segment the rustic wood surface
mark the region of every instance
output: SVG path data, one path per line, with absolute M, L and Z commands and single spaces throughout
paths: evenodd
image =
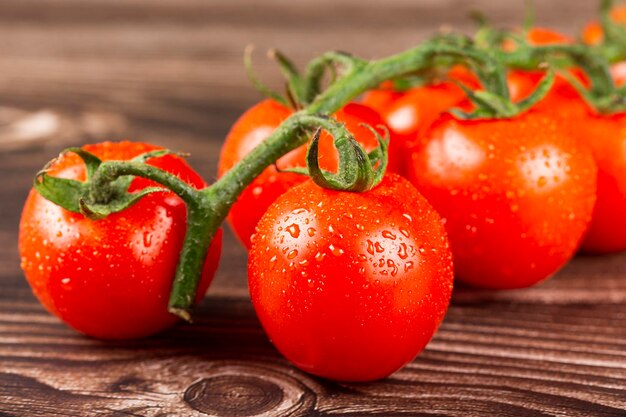
M 200 306 L 195 325 L 180 325 L 160 335 L 140 341 L 105 343 L 76 334 L 43 310 L 32 295 L 20 271 L 16 243 L 19 213 L 34 172 L 64 147 L 98 140 L 132 138 L 192 152 L 191 163 L 210 179 L 214 176 L 219 145 L 234 118 L 259 97 L 247 83 L 240 63 L 243 46 L 254 42 L 260 51 L 275 45 L 302 62 L 327 49 L 349 50 L 366 57 L 382 56 L 410 46 L 446 23 L 468 30 L 467 12 L 480 7 L 497 22 L 507 26 L 521 21 L 523 1 L 403 0 L 227 1 L 207 0 L 5 0 L 0 3 L 0 329 L 0 416 L 59 416 L 126 415 L 148 416 L 351 415 L 570 415 L 593 416 L 626 415 L 626 256 L 579 257 L 550 281 L 531 289 L 498 293 L 456 288 L 453 304 L 438 334 L 418 359 L 388 379 L 370 384 L 337 384 L 306 375 L 290 366 L 269 343 L 254 314 L 246 292 L 245 253 L 228 233 L 220 270 L 209 295 Z M 591 16 L 595 1 L 535 0 L 539 23 L 574 33 Z M 279 78 L 271 62 L 258 53 L 257 66 L 260 75 L 277 86 Z

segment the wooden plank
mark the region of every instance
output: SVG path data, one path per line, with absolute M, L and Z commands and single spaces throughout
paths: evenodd
M 435 339 L 418 359 L 388 379 L 371 384 L 339 384 L 302 374 L 279 355 L 263 333 L 247 297 L 245 252 L 227 232 L 222 264 L 208 297 L 200 304 L 195 325 L 180 325 L 159 335 L 140 341 L 102 342 L 78 335 L 42 309 L 30 292 L 20 271 L 15 238 L 19 214 L 34 172 L 65 146 L 108 139 L 133 138 L 192 152 L 191 163 L 207 178 L 213 178 L 221 141 L 238 114 L 258 99 L 245 77 L 240 61 L 244 46 L 254 42 L 260 51 L 255 61 L 259 75 L 275 86 L 281 86 L 276 69 L 260 52 L 269 47 L 281 47 L 301 65 L 316 54 L 329 49 L 344 49 L 366 57 L 384 56 L 411 46 L 446 23 L 467 31 L 472 26 L 465 17 L 471 9 L 483 8 L 501 25 L 520 23 L 524 3 L 450 0 L 323 0 L 294 2 L 286 0 L 221 2 L 201 0 L 18 0 L 0 2 L 0 178 L 0 329 L 0 416 L 205 415 L 456 415 L 473 416 L 564 415 L 601 416 L 624 415 L 626 396 L 626 255 L 577 258 L 554 278 L 529 290 L 492 292 L 459 287 L 455 291 L 452 307 Z M 595 8 L 595 2 L 555 0 L 536 2 L 539 22 L 575 34 Z

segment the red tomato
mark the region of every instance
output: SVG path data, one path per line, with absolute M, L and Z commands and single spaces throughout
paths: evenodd
M 106 339 L 119 339 L 143 337 L 158 332 L 175 323 L 178 319 L 167 311 L 168 298 L 186 229 L 186 208 L 182 200 L 172 193 L 154 193 L 144 197 L 130 208 L 97 221 L 92 221 L 79 214 L 70 212 L 41 197 L 36 191 L 31 190 L 23 210 L 20 226 L 19 241 L 22 268 L 35 295 L 46 308 L 76 330 L 94 337 Z M 146 152 L 160 148 L 147 144 L 126 142 L 114 143 L 107 142 L 83 147 L 104 160 L 127 160 Z M 168 155 L 150 159 L 148 163 L 172 173 L 197 188 L 205 187 L 204 181 L 179 157 Z M 74 154 L 65 154 L 50 167 L 51 176 L 81 180 L 85 180 L 85 167 L 81 159 Z M 221 250 L 221 230 L 215 237 L 206 260 L 197 299 L 204 295 L 214 275 Z M 141 178 L 136 178 L 128 191 L 136 191 L 156 184 Z
M 511 98 L 515 103 L 529 96 L 535 89 L 540 80 L 544 77 L 546 71 L 530 71 L 515 70 L 509 71 L 508 80 Z M 527 40 L 531 45 L 540 46 L 566 44 L 570 44 L 575 43 L 573 39 L 565 35 L 549 29 L 539 28 L 532 28 L 527 33 Z M 567 80 L 558 74 L 548 96 L 553 94 L 578 100 L 580 97 L 575 88 L 571 86 Z M 587 78 L 583 71 L 579 69 L 571 69 L 570 72 L 584 84 L 588 84 Z M 515 49 L 513 43 L 504 45 L 505 50 Z
M 270 166 L 245 189 L 231 209 L 228 220 L 241 242 L 250 249 L 250 238 L 259 219 L 276 198 L 295 185 L 305 181 L 307 177 L 302 175 L 287 173 L 279 173 L 274 166 Z M 274 101 L 266 100 L 257 104 L 241 116 L 231 129 L 222 148 L 218 168 L 218 176 L 222 176 L 269 135 L 287 118 L 292 114 L 292 110 Z M 376 111 L 362 105 L 351 102 L 333 116 L 339 121 L 345 123 L 346 127 L 369 152 L 378 146 L 377 138 L 363 124 L 374 127 L 385 124 Z M 338 160 L 332 137 L 324 132 L 320 140 L 319 148 L 321 168 L 333 171 L 337 169 Z M 303 146 L 278 159 L 277 164 L 280 169 L 306 166 L 306 158 L 307 146 Z M 394 154 L 390 152 L 388 169 L 393 172 L 397 171 L 397 164 Z M 377 129 L 381 134 L 385 134 L 384 130 Z
M 283 194 L 268 210 L 258 224 L 249 259 L 249 286 L 252 301 L 261 323 L 278 350 L 302 370 L 327 378 L 349 381 L 366 381 L 386 377 L 413 359 L 426 345 L 438 327 L 448 306 L 452 288 L 453 276 L 451 256 L 446 235 L 439 216 L 422 196 L 403 177 L 389 173 L 377 187 L 365 193 L 340 192 L 323 189 L 309 181 Z
M 390 143 L 390 153 L 403 156 L 400 160 L 400 173 L 405 174 L 406 156 L 417 140 L 443 112 L 447 111 L 463 102 L 466 96 L 462 89 L 451 81 L 446 81 L 424 86 L 412 88 L 401 94 L 396 94 L 392 96 L 393 90 L 374 90 L 366 95 L 364 99 L 364 103 L 371 103 L 377 100 L 381 103 L 378 109 L 384 120 L 394 133 L 396 140 Z M 455 67 L 448 73 L 448 77 L 475 89 L 480 85 L 475 76 L 463 67 Z M 383 100 L 384 94 L 387 94 L 387 101 Z
M 363 96 L 361 103 L 375 110 L 379 113 L 382 114 L 397 100 L 403 97 L 407 92 L 395 90 L 392 81 L 387 81 L 380 85 L 379 88 L 369 91 Z
M 562 267 L 574 254 L 590 222 L 596 194 L 596 166 L 590 153 L 569 135 L 559 120 L 543 112 L 531 111 L 512 119 L 465 121 L 457 120 L 448 114 L 441 117 L 425 135 L 412 157 L 409 178 L 444 218 L 453 251 L 457 276 L 462 281 L 481 287 L 499 289 L 527 287 L 545 279 Z
M 599 254 L 617 252 L 626 250 L 626 186 L 626 113 L 619 113 L 611 116 L 596 114 L 590 110 L 580 97 L 568 98 L 551 95 L 546 101 L 542 103 L 543 107 L 552 109 L 553 114 L 565 121 L 571 136 L 576 138 L 590 148 L 598 167 L 597 201 L 595 206 L 591 224 L 582 244 L 582 251 Z
M 536 109 L 545 111 L 563 120 L 569 135 L 576 138 L 590 148 L 596 162 L 598 169 L 597 200 L 591 224 L 582 245 L 582 250 L 591 253 L 608 253 L 626 250 L 626 220 L 623 214 L 626 210 L 626 134 L 624 130 L 626 114 L 611 116 L 598 115 L 588 106 L 575 88 L 561 78 L 557 78 L 555 85 L 544 99 L 536 105 Z M 543 75 L 539 72 L 528 72 L 514 71 L 509 76 L 509 83 L 514 100 L 520 100 L 529 94 L 535 87 Z M 617 85 L 622 85 L 626 79 L 626 63 L 619 63 L 612 66 L 611 71 Z M 586 83 L 585 76 L 578 72 L 573 73 Z M 554 37 L 554 43 L 565 42 Z
M 598 45 L 602 43 L 604 36 L 603 30 L 600 24 L 596 21 L 592 21 L 585 27 L 582 34 L 582 38 L 585 43 L 591 45 Z M 610 13 L 610 17 L 614 22 L 626 25 L 626 4 L 624 5 L 620 5 L 613 8 Z
M 616 85 L 616 86 L 620 87 L 626 84 L 626 61 L 622 61 L 612 65 L 610 69 L 612 77 Z

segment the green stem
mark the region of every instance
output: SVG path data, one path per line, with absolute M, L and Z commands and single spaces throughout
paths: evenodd
M 346 72 L 334 82 L 307 107 L 291 115 L 271 134 L 219 180 L 211 186 L 202 190 L 196 190 L 176 177 L 157 168 L 135 162 L 113 161 L 104 162 L 95 173 L 91 184 L 90 193 L 95 200 L 106 200 L 108 185 L 120 176 L 131 175 L 147 178 L 165 186 L 184 200 L 187 205 L 187 230 L 170 296 L 169 311 L 185 319 L 189 320 L 204 262 L 211 241 L 233 204 L 246 187 L 265 169 L 286 153 L 306 143 L 311 132 L 321 126 L 335 137 L 348 134 L 344 127 L 327 117 L 364 92 L 376 87 L 385 80 L 397 78 L 432 66 L 434 59 L 438 57 L 454 57 L 454 62 L 469 61 L 475 66 L 479 66 L 496 80 L 496 90 L 509 97 L 502 69 L 485 53 L 465 45 L 455 45 L 448 41 L 435 40 L 399 54 L 381 60 L 368 62 L 342 54 L 330 54 L 324 59 L 339 61 L 346 66 Z M 326 63 L 318 63 L 309 67 L 318 77 Z
M 119 177 L 130 175 L 146 178 L 162 185 L 176 194 L 186 203 L 187 215 L 187 228 L 177 267 L 172 289 L 169 311 L 188 321 L 191 320 L 190 308 L 194 303 L 195 296 L 208 250 L 212 240 L 224 218 L 216 213 L 213 204 L 214 200 L 202 191 L 194 188 L 174 175 L 155 167 L 143 163 L 120 161 L 106 161 L 95 172 L 90 183 L 90 195 L 94 199 L 108 198 L 102 191 L 110 189 L 109 185 Z
M 176 272 L 172 287 L 168 308 L 170 312 L 186 320 L 191 322 L 191 308 L 194 304 L 198 286 L 200 281 L 206 256 L 212 241 L 223 220 L 215 212 L 211 204 L 211 200 L 201 194 L 202 198 L 191 204 L 187 204 L 187 229 Z
M 143 163 L 124 161 L 106 161 L 101 164 L 99 168 L 95 171 L 91 179 L 89 189 L 89 194 L 94 201 L 106 201 L 108 197 L 107 193 L 110 188 L 110 183 L 120 177 L 130 175 L 145 178 L 151 180 L 164 186 L 177 195 L 187 204 L 194 203 L 198 198 L 199 191 L 186 183 L 176 176 L 158 168 Z

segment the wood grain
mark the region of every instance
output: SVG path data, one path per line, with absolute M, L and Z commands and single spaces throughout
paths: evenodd
M 65 146 L 101 140 L 133 138 L 192 152 L 191 162 L 207 178 L 213 178 L 221 140 L 237 116 L 259 97 L 249 86 L 241 66 L 242 48 L 252 42 L 260 49 L 279 47 L 300 63 L 327 49 L 345 49 L 366 57 L 382 56 L 405 49 L 446 23 L 469 31 L 466 15 L 472 9 L 483 8 L 499 25 L 519 24 L 523 1 L 401 0 L 232 1 L 180 0 L 13 0 L 0 3 L 0 199 L 0 416 L 191 416 L 314 415 L 613 416 L 626 415 L 626 255 L 603 257 L 579 257 L 552 279 L 527 291 L 491 292 L 457 287 L 449 312 L 439 332 L 419 358 L 388 379 L 371 384 L 339 384 L 312 377 L 290 366 L 275 350 L 262 331 L 247 296 L 244 251 L 227 232 L 221 268 L 207 298 L 200 304 L 195 325 L 181 325 L 146 340 L 105 343 L 76 334 L 44 311 L 31 294 L 20 271 L 15 238 L 20 210 L 35 171 Z M 536 1 L 539 22 L 574 34 L 595 9 L 594 1 Z M 281 85 L 275 67 L 258 52 L 256 62 L 258 73 L 272 85 Z

